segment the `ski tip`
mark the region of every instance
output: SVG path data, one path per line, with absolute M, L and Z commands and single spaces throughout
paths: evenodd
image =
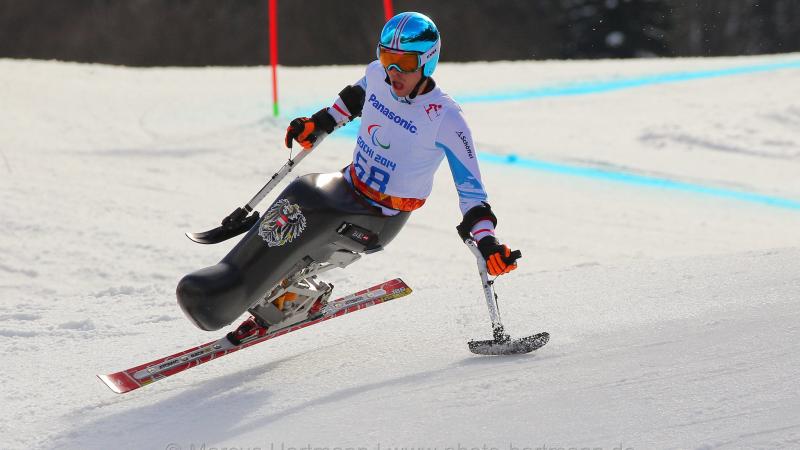
M 242 227 L 230 229 L 226 229 L 222 227 L 218 227 L 204 232 L 185 232 L 185 236 L 194 242 L 202 244 L 217 244 L 239 235 L 249 230 L 249 227 L 242 226 Z
M 98 378 L 109 388 L 114 392 L 118 394 L 122 394 L 141 387 L 141 386 L 123 372 L 124 373 L 119 373 L 103 375 L 97 375 Z

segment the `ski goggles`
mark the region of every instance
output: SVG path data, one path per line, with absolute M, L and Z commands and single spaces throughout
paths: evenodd
M 416 72 L 422 67 L 420 54 L 415 52 L 405 52 L 386 48 L 382 46 L 378 46 L 378 57 L 383 67 L 387 70 L 394 68 L 400 72 L 409 73 Z

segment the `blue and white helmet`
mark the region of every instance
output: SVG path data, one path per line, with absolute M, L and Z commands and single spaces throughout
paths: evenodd
M 430 77 L 434 71 L 439 59 L 441 44 L 440 34 L 434 22 L 428 16 L 415 12 L 405 12 L 394 16 L 385 24 L 380 35 L 379 46 L 390 49 L 408 52 L 415 52 L 419 54 L 419 65 L 423 67 L 423 73 L 424 77 Z

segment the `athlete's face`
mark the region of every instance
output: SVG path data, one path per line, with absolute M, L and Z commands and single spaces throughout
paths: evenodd
M 411 92 L 422 77 L 422 70 L 418 70 L 410 73 L 401 72 L 393 67 L 387 71 L 393 91 L 399 97 L 407 97 Z

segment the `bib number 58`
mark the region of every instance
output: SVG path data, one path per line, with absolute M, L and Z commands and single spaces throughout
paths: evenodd
M 361 180 L 368 186 L 382 193 L 384 193 L 390 178 L 390 174 L 376 166 L 371 166 L 370 169 L 368 178 L 364 181 L 364 175 L 366 171 L 365 167 L 360 163 L 365 162 L 366 164 L 367 160 L 361 153 L 357 153 L 354 165 L 357 177 Z

